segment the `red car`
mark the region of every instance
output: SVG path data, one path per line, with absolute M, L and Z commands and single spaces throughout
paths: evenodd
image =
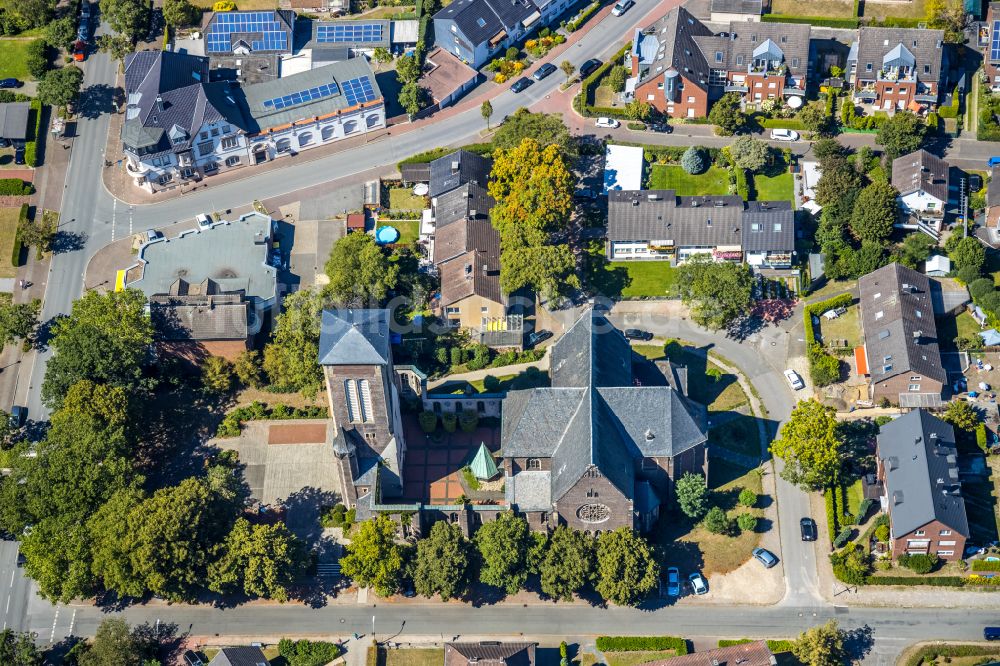
M 73 45 L 72 50 L 72 56 L 75 61 L 84 61 L 86 57 L 87 42 L 78 39 Z

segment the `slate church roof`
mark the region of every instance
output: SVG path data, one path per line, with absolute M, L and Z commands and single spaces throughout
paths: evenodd
M 319 361 L 321 365 L 390 365 L 390 338 L 389 321 L 390 313 L 388 309 L 337 309 L 323 311 L 322 315 L 319 348 Z

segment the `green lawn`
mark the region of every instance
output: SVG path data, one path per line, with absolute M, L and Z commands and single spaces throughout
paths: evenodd
M 681 166 L 653 164 L 650 169 L 650 189 L 658 189 L 675 190 L 677 195 L 682 196 L 709 195 L 724 195 L 730 192 L 728 171 L 712 165 L 705 173 L 698 175 L 687 174 Z
M 786 170 L 773 175 L 758 174 L 754 176 L 754 187 L 756 194 L 755 199 L 759 201 L 791 201 L 794 209 L 795 205 L 793 175 Z
M 427 197 L 414 195 L 411 188 L 393 188 L 389 190 L 389 206 L 390 210 L 416 211 L 421 211 L 429 207 Z
M 15 276 L 17 270 L 11 263 L 11 258 L 20 211 L 20 207 L 11 207 L 7 208 L 0 208 L 0 278 L 10 278 Z
M 14 77 L 24 81 L 30 78 L 26 65 L 25 57 L 27 46 L 33 40 L 27 39 L 0 39 L 0 78 Z
M 858 479 L 853 483 L 847 487 L 846 492 L 849 513 L 855 516 L 860 520 L 861 517 L 858 514 L 861 502 L 864 500 L 862 481 Z
M 822 337 L 824 344 L 828 344 L 834 339 L 847 340 L 846 348 L 853 348 L 861 345 L 863 341 L 861 332 L 860 317 L 860 309 L 858 305 L 853 305 L 847 308 L 847 312 L 832 320 L 819 316 L 820 324 L 817 328 Z
M 623 652 L 610 652 L 604 653 L 607 660 L 607 666 L 636 666 L 655 661 L 669 659 L 676 656 L 675 650 L 667 650 L 665 651 L 645 651 Z
M 396 244 L 407 245 L 419 239 L 419 230 L 420 220 L 380 220 L 380 227 L 383 222 L 387 225 L 392 226 L 400 232 L 400 237 Z
M 938 337 L 942 349 L 955 350 L 954 340 L 959 337 L 969 338 L 976 335 L 982 330 L 979 325 L 968 311 L 964 311 L 956 316 L 943 316 L 935 319 L 938 332 Z
M 676 278 L 676 269 L 672 267 L 665 261 L 633 261 L 629 262 L 608 262 L 609 270 L 613 272 L 624 271 L 626 277 L 624 286 L 620 292 L 620 297 L 624 299 L 649 298 L 665 298 L 669 295 Z M 615 298 L 614 294 L 609 293 L 604 295 Z
M 444 650 L 438 649 L 415 648 L 387 650 L 380 648 L 380 652 L 384 653 L 384 661 L 380 659 L 379 663 L 385 666 L 439 666 L 444 663 Z

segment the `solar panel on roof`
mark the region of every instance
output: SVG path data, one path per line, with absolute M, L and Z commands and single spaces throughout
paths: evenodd
M 366 77 L 361 77 L 342 82 L 345 98 L 349 106 L 353 106 L 357 104 L 366 102 L 373 101 L 376 97 L 370 78 Z
M 990 61 L 995 62 L 1000 61 L 1000 20 L 993 21 L 991 36 Z
M 260 39 L 250 41 L 251 49 L 255 51 L 266 50 L 277 50 L 282 51 L 288 49 L 288 35 L 275 12 L 255 12 L 218 14 L 206 34 L 206 48 L 209 53 L 230 53 L 232 49 L 232 34 L 245 34 L 260 35 Z
M 348 24 L 322 24 L 317 26 L 316 39 L 317 43 L 378 43 L 383 41 L 383 25 L 379 23 L 365 24 L 352 23 Z
M 334 81 L 326 84 L 263 101 L 263 106 L 268 109 L 281 110 L 304 103 L 318 100 L 327 97 L 339 94 L 340 90 L 338 86 Z

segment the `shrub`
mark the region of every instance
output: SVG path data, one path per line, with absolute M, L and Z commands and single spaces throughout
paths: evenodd
M 890 529 L 888 524 L 882 524 L 875 528 L 874 535 L 876 540 L 880 542 L 888 542 L 890 535 Z
M 972 560 L 972 570 L 975 571 L 996 572 L 1000 572 L 1000 561 L 976 560 Z
M 427 434 L 433 433 L 437 429 L 438 417 L 433 411 L 422 411 L 418 417 L 419 424 L 423 432 Z
M 758 498 L 757 494 L 748 488 L 745 488 L 740 491 L 738 500 L 741 505 L 748 507 L 753 507 L 757 502 Z
M 843 527 L 832 542 L 833 548 L 839 548 L 844 546 L 850 539 L 853 533 L 853 528 L 849 527 Z
M 984 453 L 988 453 L 988 444 L 987 440 L 986 427 L 984 423 L 980 423 L 976 429 L 976 441 L 977 445 Z
M 862 521 L 867 514 L 874 503 L 874 500 L 866 498 L 860 503 L 857 518 L 858 521 Z
M 924 554 L 913 554 L 905 553 L 898 558 L 898 564 L 919 574 L 926 574 L 931 572 L 939 563 L 939 559 L 936 555 Z
M 772 653 L 778 654 L 779 653 L 790 652 L 794 642 L 786 640 L 767 640 L 767 644 Z M 745 638 L 743 639 L 720 639 L 718 642 L 718 647 L 721 648 L 744 644 L 754 642 L 754 639 Z
M 242 425 L 245 421 L 259 420 L 302 419 L 321 419 L 328 418 L 328 408 L 320 406 L 297 408 L 290 408 L 284 405 L 279 405 L 271 409 L 264 402 L 256 401 L 248 405 L 236 408 L 227 413 L 218 427 L 216 437 L 222 438 L 240 436 Z
M 732 532 L 732 522 L 723 509 L 717 506 L 710 509 L 703 520 L 704 527 L 710 532 L 716 534 L 728 534 Z
M 627 636 L 599 636 L 596 641 L 596 646 L 599 651 L 606 652 L 656 651 L 674 650 L 678 656 L 688 654 L 688 647 L 687 642 L 684 638 L 669 636 L 649 637 Z
M 835 495 L 832 488 L 827 488 L 824 493 L 825 507 L 829 536 L 831 543 L 835 540 L 838 530 L 838 525 L 837 521 L 839 517 L 837 511 Z
M 21 257 L 23 253 L 23 240 L 20 231 L 28 222 L 28 212 L 29 208 L 28 204 L 22 204 L 19 214 L 18 224 L 12 251 L 11 261 L 14 267 L 19 267 L 21 264 Z
M 957 576 L 935 576 L 931 577 L 893 576 L 878 576 L 869 578 L 866 582 L 873 585 L 910 586 L 919 585 L 949 587 L 961 587 L 967 584 L 974 584 L 971 577 L 967 579 Z M 996 579 L 999 584 L 1000 579 Z
M 760 20 L 764 22 L 777 22 L 786 23 L 807 24 L 824 27 L 850 29 L 857 29 L 859 25 L 859 18 L 838 18 L 803 16 L 791 16 L 780 14 L 764 14 Z
M 0 178 L 0 195 L 11 196 L 26 196 L 33 193 L 33 189 L 32 185 L 17 178 Z
M 500 380 L 496 377 L 492 375 L 487 375 L 483 380 L 484 390 L 489 393 L 495 393 L 499 391 L 501 386 Z
M 458 346 L 450 348 L 450 362 L 451 366 L 457 366 L 461 365 L 463 360 L 462 353 L 462 349 Z
M 834 576 L 840 581 L 848 584 L 859 585 L 866 583 L 871 572 L 871 557 L 859 543 L 848 546 L 842 550 L 831 554 L 830 559 Z
M 751 532 L 755 531 L 758 521 L 757 517 L 749 513 L 740 513 L 737 518 L 737 524 L 740 529 L 744 531 Z
M 453 433 L 456 431 L 458 418 L 456 414 L 452 412 L 446 412 L 441 415 L 442 426 L 447 433 Z
M 472 432 L 477 428 L 479 419 L 477 411 L 473 410 L 463 410 L 459 417 L 459 425 L 462 431 L 467 433 Z
M 25 51 L 25 63 L 26 67 L 33 78 L 40 80 L 44 77 L 49 68 L 49 47 L 43 40 L 39 39 L 29 43 Z
M 282 638 L 279 642 L 278 647 L 279 655 L 285 659 L 289 666 L 309 666 L 329 663 L 340 656 L 341 650 L 337 644 L 323 641 L 297 640 Z
M 507 60 L 517 60 L 520 55 L 520 49 L 515 46 L 511 46 L 506 49 L 505 56 Z
M 987 294 L 992 293 L 995 289 L 995 285 L 993 279 L 982 278 L 978 278 L 968 285 L 969 292 L 973 300 L 978 300 Z
M 574 20 L 567 23 L 565 27 L 566 31 L 572 33 L 577 29 L 591 16 L 600 8 L 601 4 L 599 0 L 587 6 Z M 616 59 L 612 59 L 611 62 L 621 62 L 620 58 Z
M 926 662 L 935 663 L 939 657 L 952 658 L 950 657 L 995 656 L 998 650 L 993 646 L 978 644 L 934 644 L 922 647 L 910 655 L 906 661 L 901 663 L 901 666 L 920 666 Z M 993 658 L 987 661 L 993 662 Z

